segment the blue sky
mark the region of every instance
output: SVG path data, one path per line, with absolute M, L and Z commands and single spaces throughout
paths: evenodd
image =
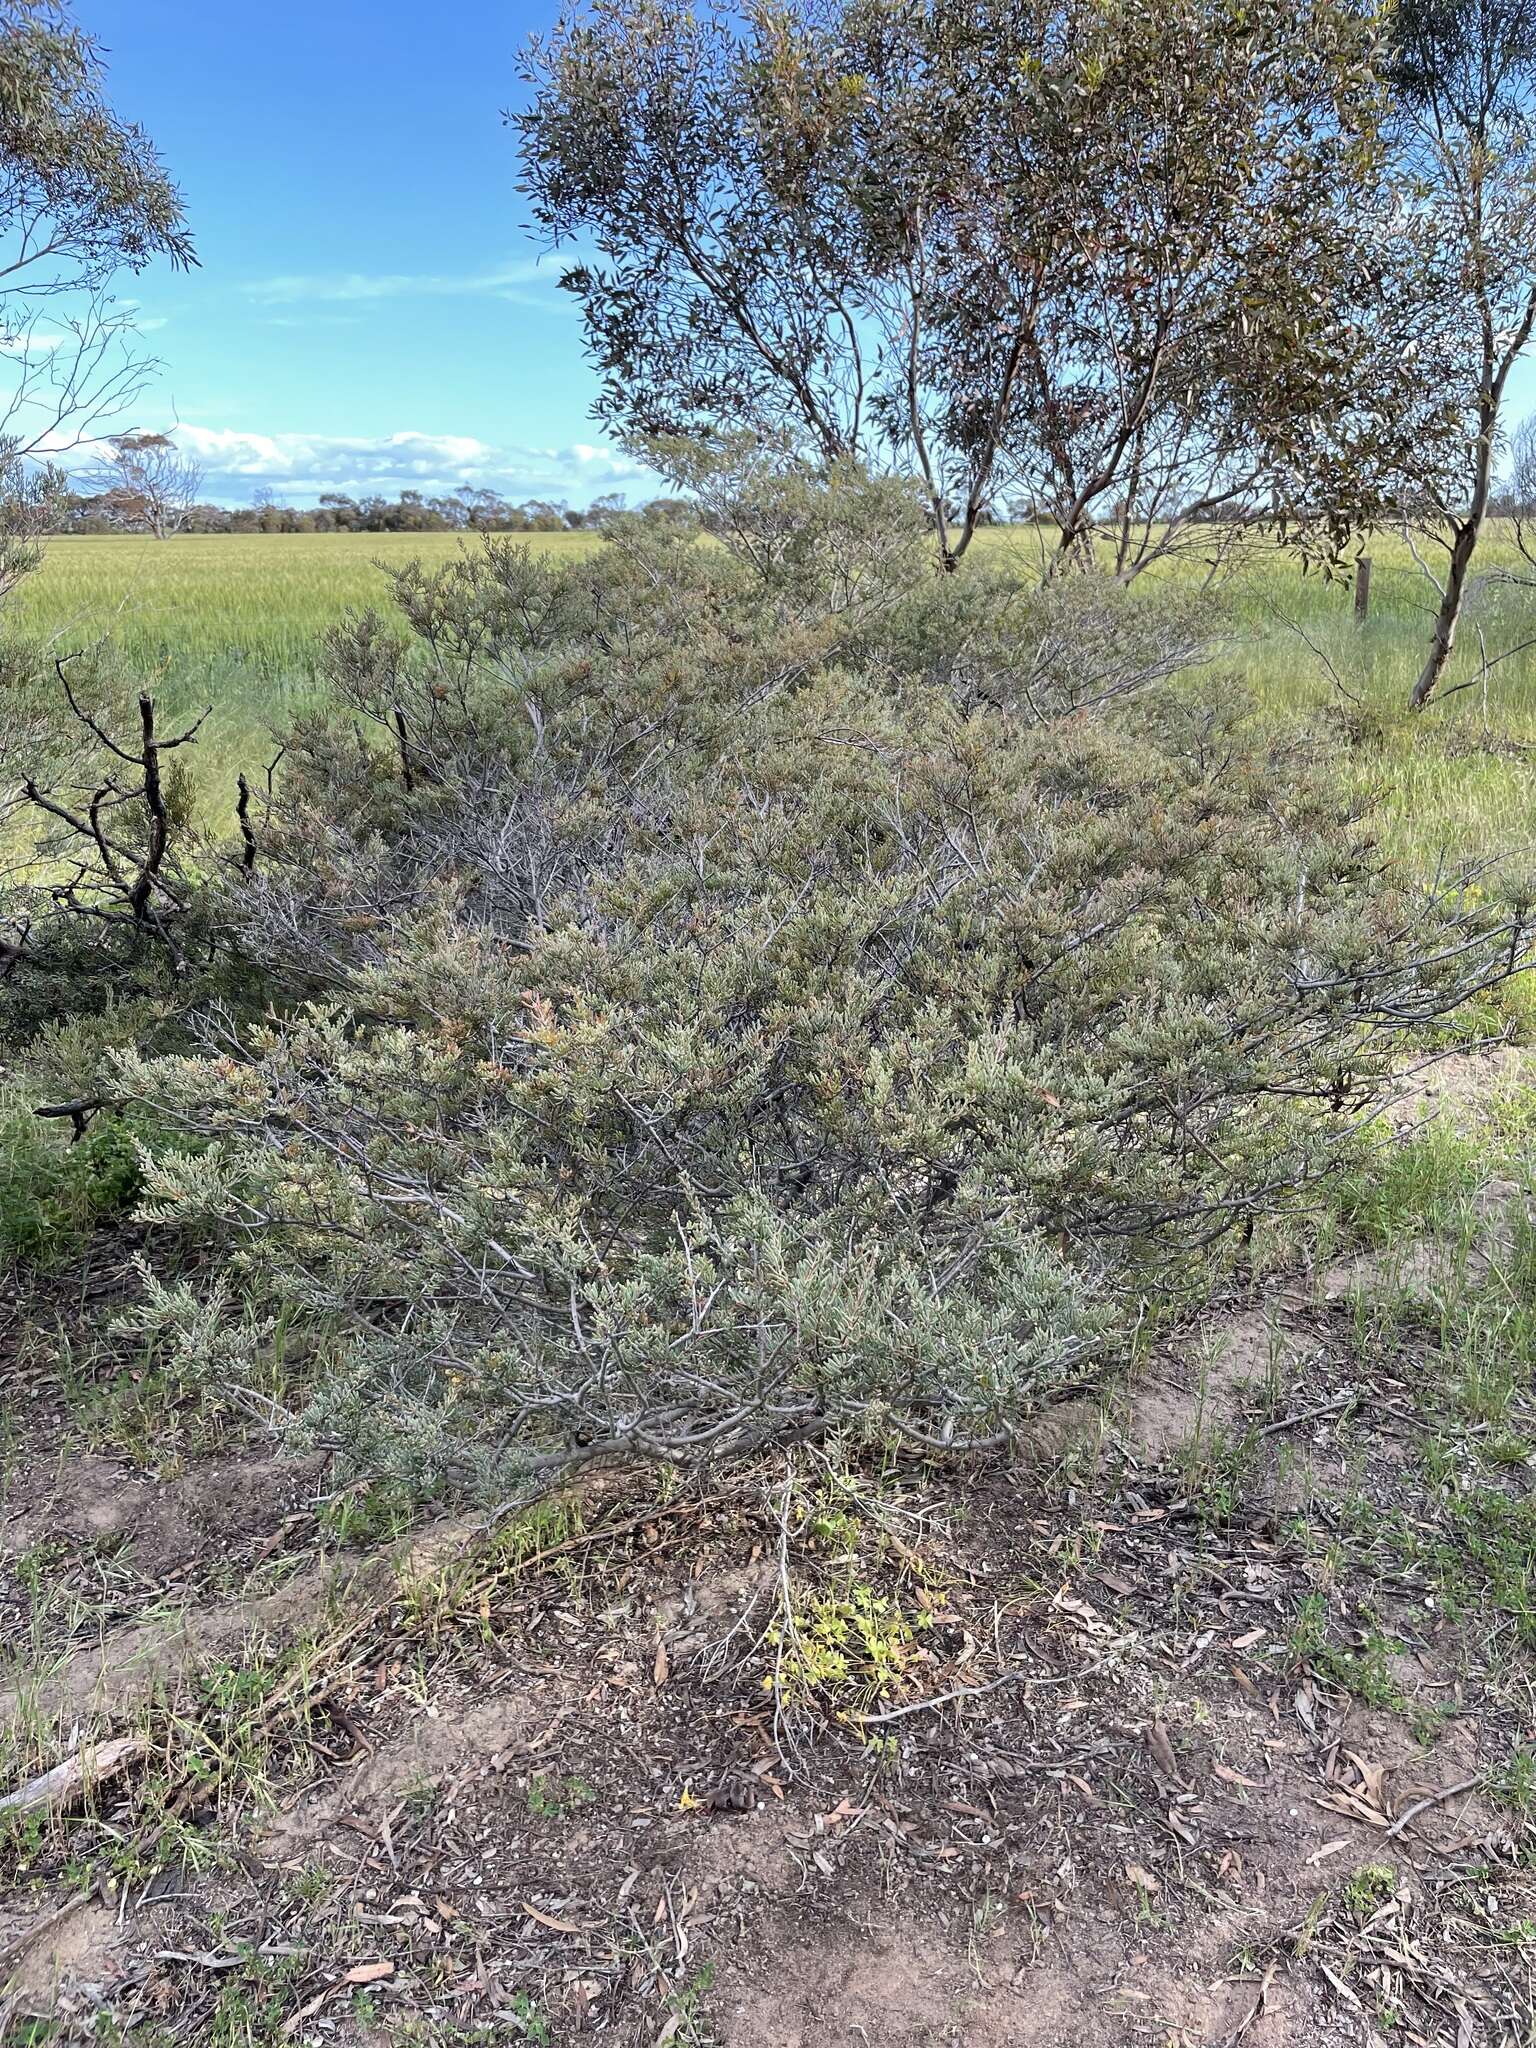
M 311 501 L 322 489 L 436 489 L 466 481 L 579 503 L 614 487 L 642 497 L 654 486 L 628 457 L 607 445 L 589 417 L 596 382 L 583 361 L 579 317 L 524 230 L 528 210 L 515 190 L 515 145 L 501 115 L 518 98 L 517 51 L 556 9 L 474 0 L 439 7 L 401 0 L 77 0 L 77 18 L 104 45 L 112 104 L 147 129 L 184 193 L 202 267 L 182 276 L 157 267 L 119 288 L 139 300 L 147 344 L 164 363 L 153 390 L 135 405 L 133 425 L 182 424 L 179 438 L 205 464 L 205 495 L 239 503 L 265 484 L 282 500 Z

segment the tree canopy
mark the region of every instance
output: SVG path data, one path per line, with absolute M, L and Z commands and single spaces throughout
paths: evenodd
M 919 477 L 946 562 L 961 555 L 990 507 L 1005 496 L 1048 525 L 1059 559 L 1109 530 L 1126 576 L 1175 545 L 1193 517 L 1276 521 L 1333 537 L 1378 503 L 1425 410 L 1378 298 L 1384 93 L 1378 11 L 1361 0 L 1306 0 L 1289 8 L 1235 9 L 1221 0 L 1032 0 L 1020 7 L 989 0 L 844 0 L 823 10 L 770 4 L 697 10 L 677 0 L 595 0 L 531 49 L 529 106 L 516 117 L 525 189 L 549 241 L 577 252 L 562 281 L 580 301 L 607 422 L 626 435 L 700 436 L 738 425 L 828 458 L 854 455 Z
M 132 346 L 132 315 L 105 296 L 112 278 L 122 270 L 139 271 L 156 256 L 182 267 L 195 261 L 180 195 L 143 130 L 119 117 L 107 103 L 99 48 L 56 0 L 0 0 L 0 334 L 11 372 L 0 406 L 0 437 L 13 453 L 67 445 L 134 397 L 145 367 Z

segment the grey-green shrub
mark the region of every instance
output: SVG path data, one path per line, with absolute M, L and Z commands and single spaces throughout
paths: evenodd
M 351 1331 L 342 1363 L 314 1393 L 303 1424 L 429 1488 L 457 1478 L 506 1489 L 596 1454 L 700 1457 L 853 1420 L 931 1447 L 1003 1442 L 1044 1396 L 1091 1373 L 1142 1318 L 1208 1282 L 1212 1256 L 1344 1162 L 1402 1035 L 1525 959 L 1525 913 L 1396 884 L 1314 748 L 1251 739 L 1231 684 L 1162 680 L 1197 648 L 1193 622 L 1084 579 L 1035 599 L 997 578 L 935 578 L 920 520 L 899 493 L 846 472 L 754 486 L 711 540 L 620 524 L 596 557 L 559 567 L 503 543 L 397 587 L 409 648 L 365 619 L 332 639 L 330 705 L 294 729 L 255 877 L 228 892 L 231 940 L 283 999 L 265 1020 L 210 1010 L 196 1052 L 118 1062 L 123 1090 L 214 1143 L 149 1165 L 145 1217 L 213 1234 L 256 1297 Z

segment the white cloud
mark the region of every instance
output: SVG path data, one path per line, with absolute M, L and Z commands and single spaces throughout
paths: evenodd
M 285 274 L 247 282 L 245 293 L 265 305 L 289 305 L 313 302 L 356 303 L 406 297 L 488 296 L 526 300 L 525 286 L 554 284 L 553 274 L 528 258 L 472 273 L 368 273 L 364 272 Z
M 392 495 L 408 487 L 430 495 L 466 484 L 497 490 L 514 499 L 542 496 L 583 503 L 614 489 L 644 497 L 659 487 L 644 466 L 621 450 L 584 442 L 564 447 L 498 446 L 469 435 L 436 435 L 407 430 L 383 436 L 326 435 L 285 432 L 263 434 L 180 422 L 170 428 L 179 445 L 200 462 L 205 471 L 204 496 L 224 502 L 248 502 L 257 486 L 268 486 L 280 500 L 308 504 L 326 492 Z

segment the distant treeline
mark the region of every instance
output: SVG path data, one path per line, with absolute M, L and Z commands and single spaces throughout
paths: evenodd
M 435 497 L 408 490 L 393 498 L 325 493 L 314 506 L 289 506 L 261 494 L 251 505 L 232 507 L 197 501 L 178 514 L 168 530 L 190 534 L 403 533 L 443 532 L 545 534 L 598 529 L 614 513 L 630 510 L 653 525 L 682 522 L 698 516 L 698 507 L 683 498 L 662 496 L 630 508 L 620 493 L 600 498 L 585 509 L 539 498 L 512 503 L 489 490 L 467 490 Z M 67 490 L 40 503 L 35 529 L 49 534 L 89 536 L 147 534 L 154 529 L 141 500 L 118 488 L 92 493 Z M 1236 503 L 1217 507 L 1169 508 L 1162 525 L 1242 530 L 1261 516 L 1250 504 Z M 978 515 L 976 525 L 1046 526 L 1050 523 L 1049 507 L 1026 500 L 1004 501 Z M 1536 496 L 1518 480 L 1508 489 L 1490 495 L 1487 517 L 1526 522 L 1536 519 Z M 1148 518 L 1143 508 L 1114 506 L 1114 520 Z M 1409 514 L 1402 510 L 1386 522 L 1395 525 Z
M 372 532 L 556 533 L 593 527 L 625 505 L 621 496 L 602 497 L 585 509 L 536 498 L 513 504 L 490 490 L 469 489 L 434 497 L 409 489 L 392 498 L 377 496 L 358 498 L 339 493 L 322 494 L 316 506 L 281 505 L 269 494 L 259 494 L 251 505 L 233 508 L 210 503 L 194 503 L 179 523 L 179 531 L 202 534 Z M 100 535 L 144 532 L 145 524 L 119 490 L 65 492 L 60 495 L 48 529 L 57 534 Z M 648 521 L 665 522 L 685 515 L 683 501 L 662 497 L 636 508 Z

